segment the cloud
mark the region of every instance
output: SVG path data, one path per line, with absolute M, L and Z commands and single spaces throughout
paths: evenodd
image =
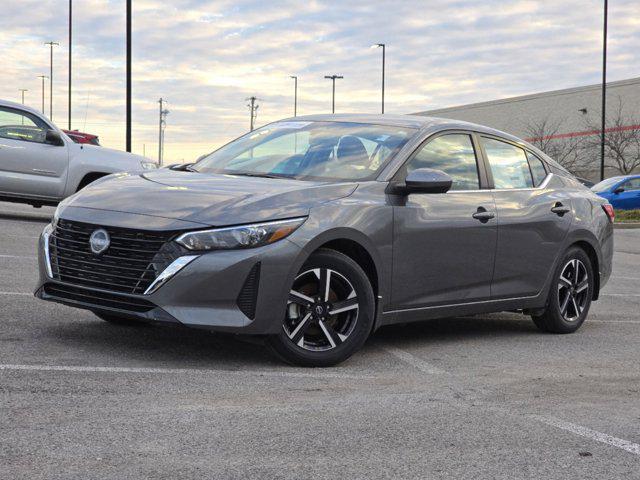
M 299 75 L 299 114 L 328 112 L 331 104 L 330 82 L 322 77 L 335 73 L 346 77 L 337 82 L 337 111 L 377 112 L 380 104 L 380 50 L 368 48 L 373 43 L 387 43 L 387 113 L 403 113 L 598 82 L 600 77 L 602 4 L 599 0 L 533 1 L 426 1 L 330 1 L 184 0 L 178 1 L 138 0 L 134 1 L 134 132 L 134 151 L 154 156 L 157 146 L 157 100 L 162 97 L 168 100 L 166 159 L 188 161 L 247 131 L 249 115 L 244 98 L 253 95 L 261 97 L 258 124 L 292 115 L 293 82 L 288 75 Z M 85 0 L 74 3 L 74 70 L 73 127 L 99 134 L 105 146 L 124 147 L 125 0 Z M 0 32 L 3 48 L 3 68 L 0 74 L 0 97 L 18 99 L 18 88 L 28 88 L 28 104 L 40 108 L 41 88 L 37 76 L 48 72 L 48 49 L 42 44 L 51 39 L 62 44 L 54 51 L 54 121 L 66 128 L 67 0 L 26 0 L 4 4 Z M 609 79 L 638 76 L 640 33 L 636 0 L 621 0 L 610 5 Z

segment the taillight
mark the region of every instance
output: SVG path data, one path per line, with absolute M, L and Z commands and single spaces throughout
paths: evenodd
M 611 222 L 613 223 L 615 218 L 615 213 L 613 208 L 611 204 L 603 204 L 602 207 L 610 221 Z

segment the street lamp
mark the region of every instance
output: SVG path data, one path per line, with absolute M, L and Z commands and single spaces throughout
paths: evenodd
M 52 110 L 52 101 L 53 97 L 52 93 L 53 81 L 53 47 L 60 44 L 56 42 L 51 41 L 44 44 L 50 46 L 50 73 L 49 77 L 50 83 L 50 108 L 49 119 L 53 121 Z
M 131 96 L 132 84 L 132 6 L 132 0 L 127 0 L 126 5 L 126 130 L 125 134 L 126 138 L 126 151 L 131 153 L 132 147 L 131 127 L 132 115 L 132 100 Z
M 69 0 L 68 15 L 68 129 L 71 130 L 72 104 L 72 37 L 72 0 Z
M 601 116 L 602 114 L 601 123 L 601 156 L 600 175 L 601 181 L 604 180 L 605 174 L 605 151 L 606 107 L 606 76 L 607 54 L 607 28 L 608 6 L 608 0 L 604 0 L 604 13 L 603 36 L 603 56 L 602 79 L 602 107 Z
M 294 117 L 298 116 L 297 115 L 297 97 L 298 81 L 298 77 L 296 76 L 290 76 L 291 79 L 294 79 Z
M 21 101 L 24 106 L 25 98 L 25 92 L 29 91 L 27 90 L 29 89 L 19 89 L 19 90 L 21 93 Z
M 49 77 L 45 75 L 41 75 L 37 77 L 42 79 L 42 111 L 43 115 L 46 115 L 45 110 L 45 79 L 48 79 Z
M 385 108 L 385 65 L 386 49 L 386 45 L 383 43 L 372 44 L 370 48 L 377 48 L 382 47 L 382 104 L 381 113 L 384 114 Z
M 332 114 L 335 113 L 335 83 L 336 79 L 341 79 L 345 78 L 343 76 L 339 76 L 334 74 L 334 75 L 323 77 L 326 79 L 331 79 L 332 81 Z

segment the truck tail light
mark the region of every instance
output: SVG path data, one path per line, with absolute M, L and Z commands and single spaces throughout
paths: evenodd
M 601 206 L 612 224 L 614 222 L 615 216 L 614 210 L 611 204 L 605 204 Z

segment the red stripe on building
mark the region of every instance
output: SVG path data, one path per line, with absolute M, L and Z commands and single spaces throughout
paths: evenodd
M 525 141 L 529 142 L 533 142 L 545 140 L 559 139 L 564 138 L 569 138 L 593 135 L 600 135 L 601 131 L 599 130 L 591 130 L 589 131 L 574 132 L 559 134 L 551 135 L 540 137 L 526 138 Z M 605 133 L 626 131 L 631 130 L 640 130 L 640 125 L 628 125 L 630 126 L 612 127 L 605 129 Z

